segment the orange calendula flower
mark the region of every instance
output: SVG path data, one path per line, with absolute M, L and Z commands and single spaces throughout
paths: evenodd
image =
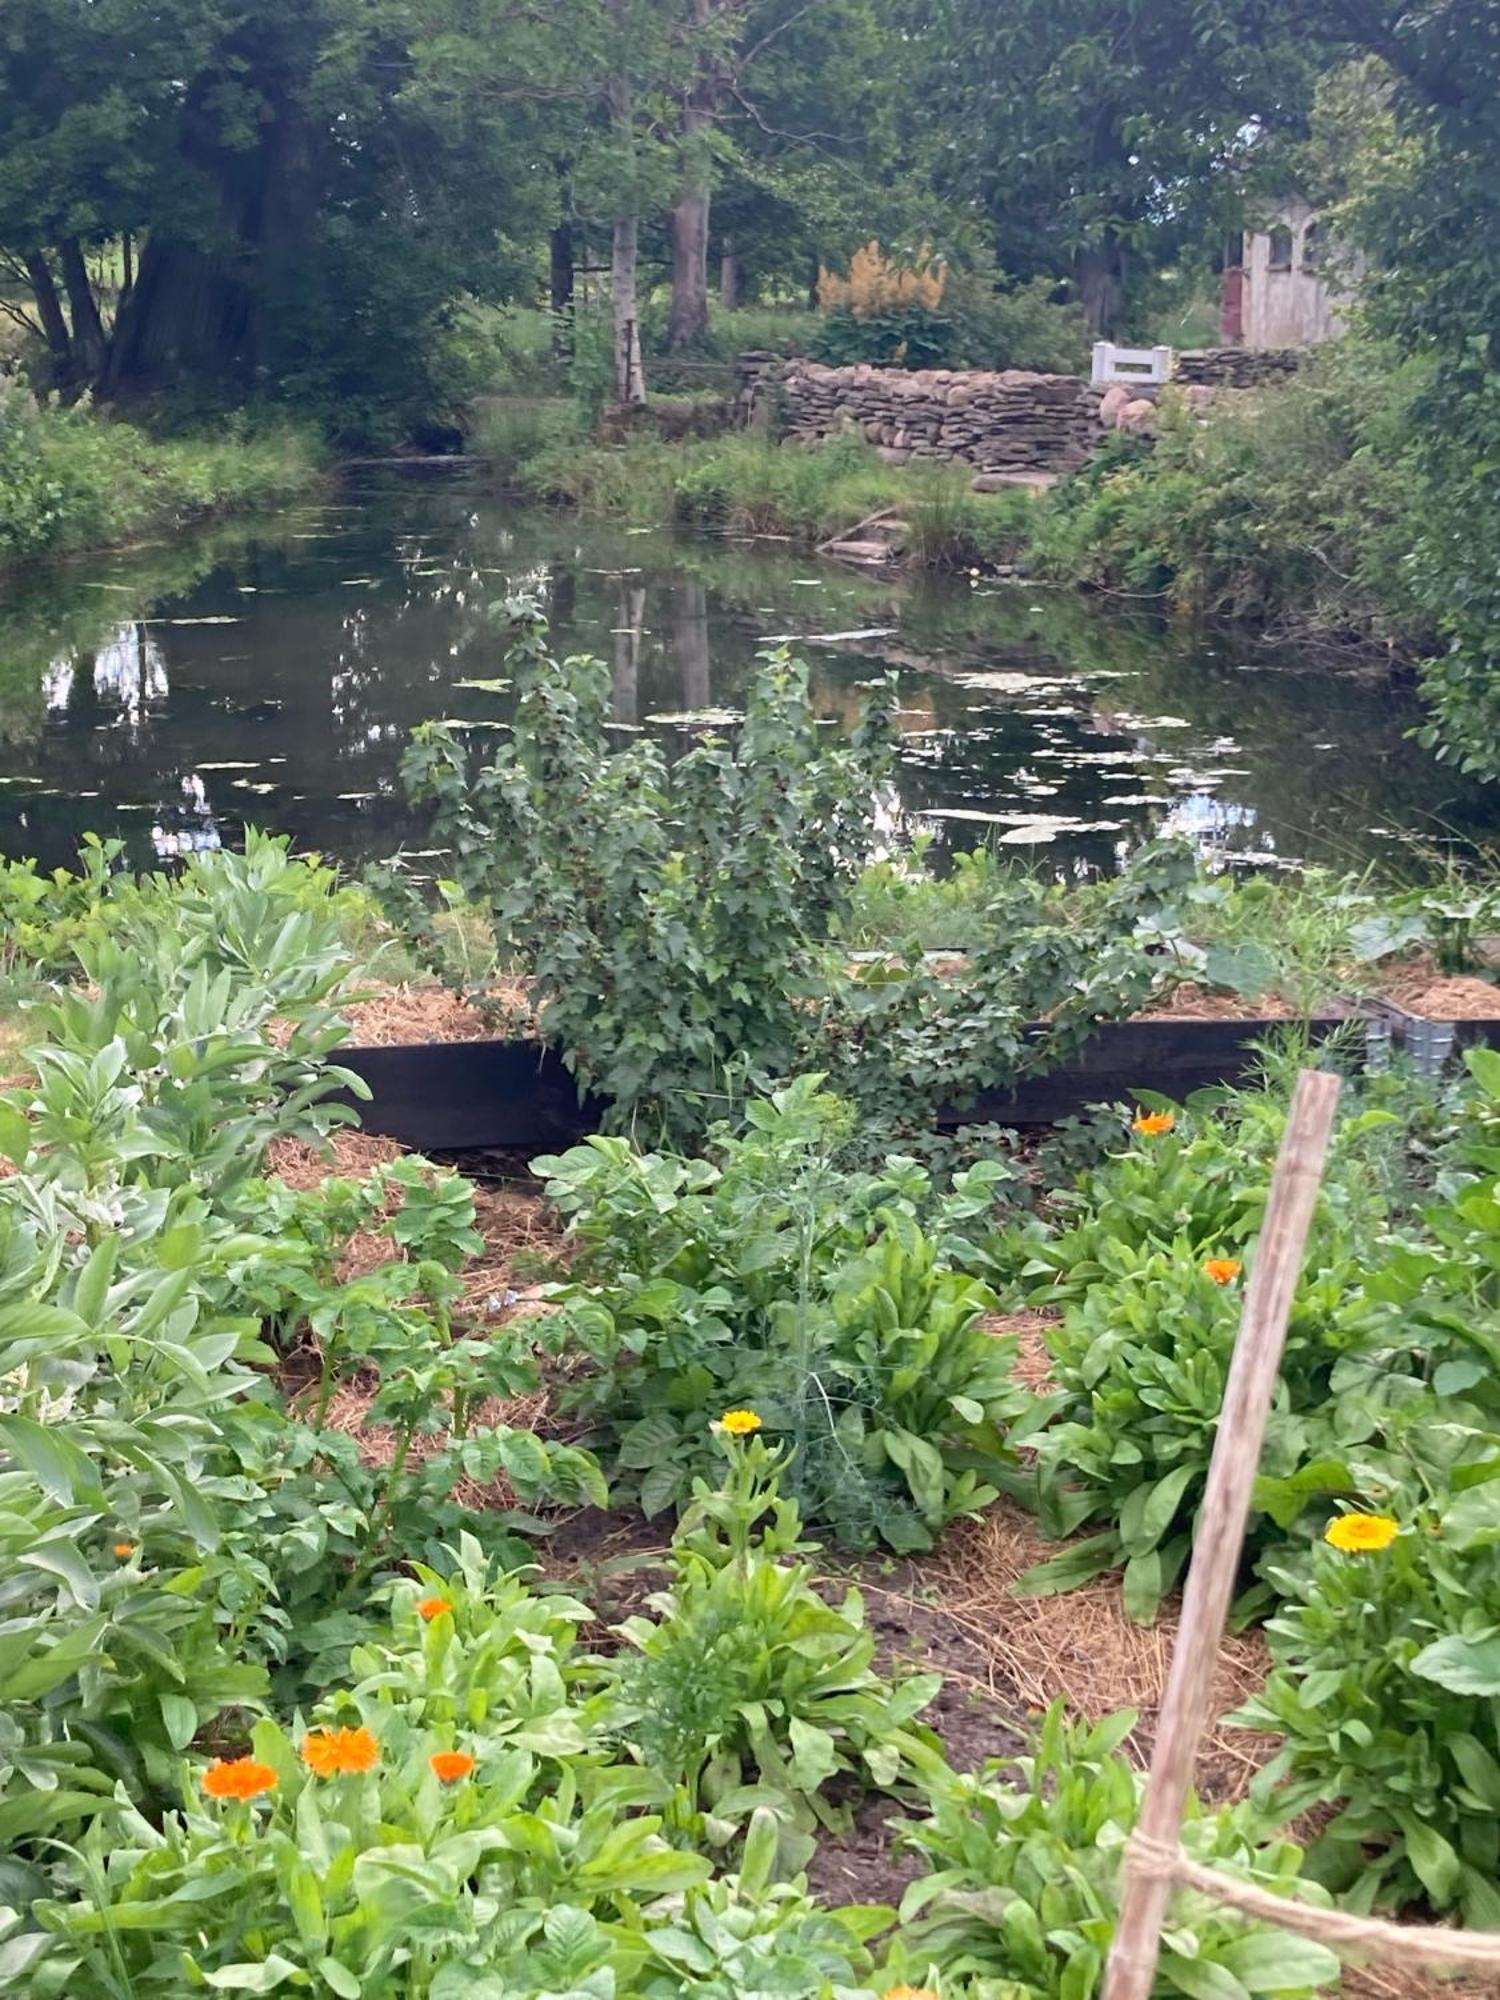
M 939 2000 L 939 1996 L 930 1988 L 913 1988 L 904 1984 L 887 1990 L 883 2000 Z
M 1389 1547 L 1399 1534 L 1399 1522 L 1388 1516 L 1351 1513 L 1336 1517 L 1325 1530 L 1325 1541 L 1343 1552 L 1379 1552 Z
M 1241 1260 L 1232 1258 L 1210 1258 L 1203 1263 L 1203 1271 L 1214 1284 L 1221 1286 L 1227 1286 L 1233 1283 L 1241 1274 L 1243 1267 Z
M 250 1800 L 274 1790 L 279 1783 L 278 1774 L 272 1767 L 248 1755 L 234 1760 L 216 1760 L 205 1773 L 202 1782 L 205 1793 L 216 1800 Z
M 334 1729 L 309 1731 L 301 1746 L 301 1757 L 317 1777 L 324 1778 L 368 1772 L 378 1764 L 380 1755 L 378 1742 L 370 1730 L 363 1727 L 339 1727 Z
M 1150 1137 L 1163 1135 L 1172 1131 L 1176 1123 L 1175 1113 L 1167 1111 L 1138 1114 L 1133 1121 L 1133 1129 L 1140 1135 Z
M 119 1561 L 127 1561 L 135 1552 L 135 1545 L 128 1541 L 120 1541 L 113 1545 L 113 1554 Z
M 758 1414 L 749 1410 L 739 1409 L 726 1412 L 719 1420 L 719 1428 L 734 1437 L 741 1437 L 750 1435 L 762 1429 L 762 1419 Z
M 445 1613 L 451 1613 L 454 1607 L 450 1601 L 440 1596 L 433 1595 L 420 1601 L 417 1606 L 418 1613 L 425 1620 L 429 1622 Z
M 467 1778 L 475 1768 L 475 1758 L 463 1751 L 445 1751 L 433 1754 L 429 1759 L 430 1767 L 436 1776 L 444 1783 L 452 1783 Z

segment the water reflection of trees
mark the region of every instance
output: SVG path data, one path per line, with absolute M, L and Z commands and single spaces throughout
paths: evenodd
M 475 685 L 504 675 L 499 600 L 522 588 L 543 596 L 559 651 L 592 651 L 610 663 L 613 720 L 634 727 L 652 714 L 740 707 L 767 633 L 822 634 L 896 624 L 897 636 L 807 649 L 822 712 L 850 720 L 869 676 L 898 669 L 904 736 L 893 813 L 935 827 L 946 850 L 1056 825 L 1057 840 L 1013 851 L 1063 866 L 1114 867 L 1121 849 L 1162 824 L 1181 824 L 1206 841 L 1343 858 L 1375 844 L 1363 827 L 1417 817 L 1437 800 L 1455 821 L 1481 823 L 1489 808 L 1402 738 L 1413 712 L 1404 697 L 1112 611 L 1060 592 L 871 577 L 762 547 L 669 541 L 430 489 L 386 491 L 353 513 L 299 515 L 251 543 L 220 538 L 34 584 L 0 614 L 1 783 L 28 781 L 28 839 L 45 826 L 51 851 L 122 811 L 172 831 L 261 820 L 354 859 L 426 837 L 403 804 L 395 773 L 412 725 L 442 715 L 484 730 L 511 720 L 511 695 Z M 928 819 L 952 811 L 1003 817 Z

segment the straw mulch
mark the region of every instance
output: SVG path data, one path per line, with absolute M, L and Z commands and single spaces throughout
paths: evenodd
M 487 987 L 482 997 L 491 1004 L 483 1008 L 441 986 L 425 982 L 361 987 L 362 997 L 339 1010 L 350 1025 L 352 1045 L 364 1047 L 406 1045 L 427 1042 L 465 1042 L 489 1039 L 504 1033 L 526 1033 L 533 1018 L 525 984 L 516 980 L 500 980 Z

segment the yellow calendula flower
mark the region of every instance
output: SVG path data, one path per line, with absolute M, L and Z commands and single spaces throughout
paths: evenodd
M 887 1990 L 882 2000 L 941 2000 L 939 1996 L 930 1988 L 913 1988 L 904 1984 Z
M 1393 1518 L 1382 1515 L 1352 1513 L 1339 1516 L 1330 1523 L 1325 1532 L 1325 1540 L 1334 1547 L 1345 1552 L 1377 1552 L 1385 1549 L 1398 1537 L 1399 1525 Z
M 752 1410 L 737 1409 L 726 1412 L 719 1420 L 718 1427 L 732 1437 L 741 1437 L 752 1435 L 762 1428 L 762 1418 Z

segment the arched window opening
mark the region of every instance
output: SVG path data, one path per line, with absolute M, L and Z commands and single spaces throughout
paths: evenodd
M 1278 225 L 1270 231 L 1268 268 L 1272 271 L 1289 271 L 1292 265 L 1293 237 L 1290 228 L 1284 225 Z
M 1307 223 L 1302 236 L 1301 264 L 1304 271 L 1317 271 L 1322 267 L 1324 247 L 1321 225 L 1315 218 Z

